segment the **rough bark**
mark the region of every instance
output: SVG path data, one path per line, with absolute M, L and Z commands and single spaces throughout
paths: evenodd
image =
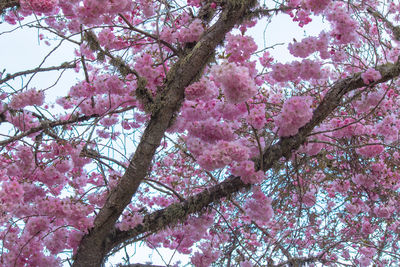
M 126 241 L 130 239 L 136 238 L 145 233 L 150 233 L 159 231 L 186 219 L 190 214 L 194 214 L 200 212 L 208 206 L 232 195 L 249 186 L 245 184 L 241 181 L 240 177 L 231 176 L 224 181 L 182 202 L 171 205 L 164 209 L 156 211 L 144 217 L 143 223 L 128 231 L 122 231 L 115 229 L 109 236 L 107 246 L 108 251 Z M 282 157 L 290 158 L 292 152 L 296 150 L 306 141 L 307 137 L 317 125 L 321 123 L 330 113 L 340 105 L 344 95 L 353 90 L 361 88 L 365 86 L 361 78 L 361 74 L 357 73 L 334 84 L 314 111 L 311 121 L 299 130 L 299 133 L 294 136 L 282 138 L 275 144 L 265 150 L 263 154 L 263 171 L 267 171 Z M 394 64 L 386 64 L 376 68 L 381 72 L 382 78 L 369 86 L 373 86 L 379 83 L 382 83 L 397 77 L 400 75 L 400 62 Z M 260 162 L 260 158 L 256 159 L 257 166 L 261 166 Z
M 19 2 L 15 0 L 0 0 L 0 15 L 4 13 L 7 10 L 5 9 L 19 7 Z
M 184 89 L 194 81 L 212 56 L 217 46 L 224 40 L 225 36 L 244 15 L 248 10 L 253 1 L 245 1 L 241 4 L 228 5 L 225 9 L 216 23 L 205 33 L 197 44 L 191 49 L 186 49 L 185 53 L 173 67 L 169 71 L 164 87 L 163 93 L 156 98 L 151 118 L 145 130 L 127 170 L 121 178 L 118 184 L 109 194 L 105 204 L 96 217 L 93 226 L 83 238 L 74 257 L 73 267 L 83 266 L 85 267 L 96 266 L 100 266 L 107 252 L 107 238 L 119 217 L 125 208 L 130 202 L 132 197 L 147 174 L 156 150 L 167 129 L 173 120 L 175 115 L 179 109 L 184 98 Z

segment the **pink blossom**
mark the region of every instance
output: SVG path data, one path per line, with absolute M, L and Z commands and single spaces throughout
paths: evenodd
M 365 157 L 372 158 L 370 157 L 374 157 L 380 154 L 384 151 L 384 147 L 381 145 L 367 145 L 356 149 L 357 153 Z
M 248 260 L 240 262 L 240 267 L 253 267 L 253 264 L 249 261 Z
M 20 2 L 21 8 L 22 8 L 26 10 L 31 10 L 35 12 L 40 12 L 47 13 L 52 11 L 56 6 L 58 2 L 58 0 L 21 0 Z
M 375 183 L 373 178 L 368 176 L 368 175 L 361 174 L 357 174 L 352 177 L 352 181 L 356 184 L 360 186 L 363 186 L 367 188 L 371 188 L 373 187 Z
M 249 59 L 252 54 L 257 50 L 257 46 L 252 37 L 248 36 L 240 35 L 228 34 L 226 38 L 227 43 L 226 46 L 226 51 L 229 55 L 228 61 L 231 62 L 243 62 Z
M 221 168 L 227 165 L 233 161 L 240 162 L 248 159 L 249 152 L 247 148 L 242 145 L 238 142 L 219 141 L 214 145 L 205 151 L 204 150 L 202 154 L 198 159 L 198 163 L 205 169 L 211 171 L 216 169 Z
M 9 107 L 13 109 L 21 109 L 27 106 L 31 106 L 35 105 L 39 106 L 43 105 L 44 101 L 44 92 L 42 91 L 38 91 L 34 88 L 25 91 L 17 94 L 13 96 L 9 104 Z
M 305 7 L 309 9 L 316 14 L 320 14 L 322 12 L 327 8 L 331 1 L 332 0 L 305 0 L 304 3 Z
M 139 213 L 135 212 L 134 214 L 128 214 L 123 216 L 122 222 L 118 223 L 117 226 L 121 231 L 126 231 L 130 229 L 132 229 L 143 221 L 143 215 L 142 217 Z
M 211 265 L 214 261 L 218 259 L 220 252 L 218 251 L 214 251 L 210 248 L 206 249 L 202 249 L 202 252 L 195 252 L 191 258 L 191 262 L 192 262 L 194 266 L 199 267 L 207 267 Z
M 217 121 L 212 118 L 202 121 L 196 121 L 191 123 L 188 127 L 189 134 L 193 136 L 201 139 L 206 142 L 213 143 L 220 140 L 230 141 L 234 140 L 236 136 L 234 133 L 232 125 L 223 121 Z
M 263 56 L 259 58 L 260 63 L 263 67 L 268 68 L 266 67 L 270 67 L 273 60 L 273 58 L 268 51 L 265 51 L 263 54 Z
M 335 2 L 335 3 L 331 5 L 329 9 L 327 9 L 328 13 L 327 16 L 327 20 L 331 22 L 333 29 L 332 33 L 336 38 L 336 42 L 340 44 L 346 44 L 351 42 L 355 42 L 359 39 L 355 30 L 359 27 L 358 23 L 354 20 L 348 12 L 348 10 L 343 4 L 339 2 Z
M 119 120 L 117 116 L 109 116 L 104 118 L 100 121 L 101 125 L 102 125 L 108 128 L 109 127 L 110 127 L 118 123 Z
M 241 176 L 240 177 L 241 179 L 244 183 L 249 184 L 253 184 L 262 182 L 264 178 L 264 175 L 262 171 L 258 171 L 258 172 L 255 171 L 254 162 L 247 160 L 239 163 L 233 166 L 231 171 L 233 175 Z
M 253 192 L 252 198 L 248 199 L 245 204 L 244 208 L 247 214 L 251 220 L 253 220 L 259 224 L 264 225 L 274 216 L 274 213 L 271 204 L 272 200 L 266 196 L 265 195 L 261 190 L 260 187 L 254 187 Z
M 274 118 L 275 124 L 279 129 L 277 133 L 281 136 L 292 136 L 298 133 L 299 128 L 300 128 L 310 121 L 313 115 L 311 105 L 313 101 L 311 97 L 295 96 L 285 101 L 282 109 L 280 114 Z
M 369 68 L 368 70 L 361 74 L 361 77 L 365 84 L 367 85 L 378 80 L 382 78 L 382 77 L 379 71 L 374 70 L 376 69 Z
M 315 205 L 316 201 L 316 192 L 315 188 L 312 188 L 302 196 L 302 201 L 307 207 L 311 207 Z
M 257 88 L 253 79 L 250 77 L 248 68 L 236 65 L 235 63 L 226 63 L 212 67 L 211 72 L 217 84 L 220 84 L 224 93 L 226 100 L 231 103 L 238 103 L 243 102 L 253 96 L 257 93 Z
M 323 77 L 322 75 L 321 66 L 320 62 L 315 61 L 307 59 L 305 59 L 300 62 L 296 61 L 286 64 L 277 63 L 272 66 L 272 71 L 270 75 L 274 79 L 278 82 L 294 81 L 299 78 L 306 80 L 315 79 L 319 79 Z
M 247 117 L 247 121 L 250 125 L 256 129 L 262 129 L 266 123 L 267 122 L 266 117 L 265 111 L 266 109 L 265 104 L 261 103 L 261 104 L 254 105 L 254 107 L 250 108 L 250 113 Z
M 186 43 L 197 42 L 204 30 L 201 20 L 197 19 L 195 19 L 189 26 L 188 28 L 182 27 L 178 33 L 177 38 L 179 42 Z
M 374 232 L 374 228 L 371 225 L 369 221 L 365 220 L 362 225 L 361 230 L 361 231 L 364 235 L 368 235 L 373 233 Z
M 195 100 L 199 99 L 204 100 L 210 100 L 214 98 L 218 95 L 218 91 L 213 82 L 207 79 L 207 78 L 203 78 L 199 81 L 194 83 L 189 86 L 185 89 L 185 98 L 188 100 Z

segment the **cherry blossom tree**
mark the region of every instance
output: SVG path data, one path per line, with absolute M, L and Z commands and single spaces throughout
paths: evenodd
M 327 0 L 280 0 L 276 1 L 218 0 L 157 1 L 153 0 L 0 0 L 0 11 L 3 23 L 14 25 L 14 32 L 29 26 L 38 30 L 38 38 L 56 52 L 64 42 L 74 46 L 73 60 L 47 66 L 47 56 L 37 68 L 8 73 L 6 61 L 0 77 L 0 121 L 1 125 L 0 154 L 0 266 L 98 266 L 109 263 L 114 254 L 123 266 L 136 266 L 137 256 L 132 248 L 138 241 L 155 250 L 162 247 L 190 257 L 190 264 L 197 266 L 371 266 L 394 266 L 399 264 L 400 212 L 400 156 L 399 149 L 400 109 L 399 82 L 400 2 L 390 0 L 337 1 Z M 284 45 L 292 56 L 291 62 L 272 55 L 274 47 L 260 46 L 250 32 L 253 27 L 267 27 L 279 15 L 297 24 L 299 32 L 315 19 L 322 19 L 324 26 L 320 33 Z M 75 72 L 76 80 L 63 96 L 52 86 L 30 86 L 38 75 L 43 73 L 63 75 L 65 71 Z M 59 96 L 54 104 L 49 99 L 50 94 Z M 7 38 L 8 31 L 1 34 L 1 38 Z

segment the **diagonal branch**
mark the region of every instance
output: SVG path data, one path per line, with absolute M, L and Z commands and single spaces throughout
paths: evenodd
M 15 141 L 20 140 L 25 137 L 35 133 L 41 132 L 41 131 L 60 126 L 68 125 L 74 123 L 87 121 L 91 119 L 101 117 L 110 114 L 122 113 L 128 110 L 130 110 L 133 108 L 130 106 L 118 110 L 107 112 L 109 113 L 103 114 L 96 114 L 79 116 L 77 115 L 71 115 L 70 119 L 64 120 L 50 121 L 46 120 L 41 122 L 38 126 L 32 128 L 17 135 L 11 137 L 5 140 L 0 141 L 0 147 L 3 147 Z M 0 122 L 4 122 L 2 121 L 0 120 Z
M 100 266 L 105 256 L 110 248 L 105 245 L 108 243 L 107 237 L 114 227 L 116 222 L 125 208 L 130 202 L 132 197 L 147 174 L 152 162 L 153 157 L 163 137 L 166 130 L 170 127 L 175 115 L 179 109 L 184 98 L 184 89 L 198 78 L 217 47 L 224 40 L 225 36 L 234 26 L 254 3 L 254 1 L 243 1 L 241 5 L 227 6 L 216 23 L 210 27 L 194 47 L 185 49 L 182 57 L 171 68 L 167 75 L 163 91 L 159 94 L 155 100 L 156 109 L 152 112 L 151 118 L 146 128 L 128 167 L 125 173 L 121 178 L 118 184 L 109 194 L 105 204 L 95 218 L 93 226 L 83 238 L 75 255 L 73 266 Z
M 169 226 L 173 226 L 179 222 L 183 221 L 190 215 L 200 212 L 209 206 L 220 201 L 224 198 L 228 198 L 233 194 L 237 193 L 242 190 L 250 187 L 243 183 L 240 177 L 231 176 L 224 181 L 194 196 L 190 197 L 184 202 L 172 204 L 166 208 L 156 211 L 144 217 L 143 222 L 132 229 L 127 231 L 121 231 L 116 229 L 109 235 L 108 240 L 107 249 L 109 250 L 130 239 L 135 238 L 145 233 L 150 233 L 159 231 Z M 315 110 L 311 121 L 299 130 L 299 133 L 294 136 L 282 138 L 279 142 L 266 149 L 263 155 L 263 171 L 267 171 L 282 157 L 290 158 L 291 153 L 296 150 L 306 141 L 307 135 L 331 113 L 335 109 L 339 106 L 344 95 L 349 92 L 365 86 L 361 78 L 361 73 L 357 73 L 349 77 L 335 83 Z M 390 63 L 377 67 L 383 77 L 370 86 L 388 81 L 400 75 L 400 62 L 393 64 Z M 257 166 L 261 166 L 260 159 L 256 159 Z

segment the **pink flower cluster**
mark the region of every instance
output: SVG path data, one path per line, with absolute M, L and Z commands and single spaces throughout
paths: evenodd
M 376 215 L 377 216 L 381 218 L 390 218 L 394 211 L 395 211 L 395 207 L 393 206 L 386 206 L 382 205 L 374 208 L 373 210 Z
M 270 67 L 273 60 L 273 58 L 268 51 L 265 51 L 263 54 L 263 56 L 259 58 L 260 63 L 263 67 L 268 68 L 266 67 Z
M 361 74 L 361 77 L 364 83 L 367 85 L 376 81 L 382 78 L 382 77 L 379 71 L 375 70 L 376 69 L 369 68 L 368 70 Z
M 367 95 L 363 94 L 361 98 L 361 100 L 357 101 L 354 102 L 354 106 L 357 112 L 367 112 L 372 108 L 376 107 L 383 97 L 383 96 L 382 92 L 372 92 Z
M 339 128 L 339 129 L 332 132 L 332 136 L 336 138 L 350 138 L 353 136 L 365 134 L 366 130 L 364 125 L 358 122 L 355 122 L 355 119 L 351 118 L 346 118 L 342 120 L 338 118 L 334 118 L 329 122 L 331 127 L 334 128 Z
M 311 207 L 315 205 L 316 201 L 316 193 L 317 193 L 315 188 L 313 186 L 311 189 L 302 196 L 302 201 L 307 207 Z
M 51 12 L 55 8 L 58 3 L 58 0 L 21 0 L 20 3 L 22 9 L 25 10 L 31 10 L 35 12 L 47 13 Z
M 190 100 L 210 100 L 214 98 L 218 95 L 218 91 L 214 83 L 208 79 L 204 77 L 199 81 L 194 83 L 189 86 L 185 89 L 185 99 Z
M 311 37 L 304 38 L 301 42 L 289 43 L 288 48 L 291 54 L 297 57 L 305 58 L 318 50 L 322 59 L 327 59 L 330 55 L 328 51 L 328 45 L 329 43 L 328 34 L 322 31 L 318 37 L 311 36 Z
M 117 224 L 117 227 L 122 231 L 126 231 L 133 228 L 139 224 L 142 223 L 143 219 L 143 215 L 142 217 L 139 213 L 135 212 L 134 214 L 124 214 L 121 222 Z
M 315 14 L 319 14 L 323 12 L 328 6 L 331 2 L 331 0 L 304 0 L 304 5 L 307 9 L 311 10 Z
M 77 17 L 80 22 L 85 24 L 89 24 L 102 23 L 107 19 L 105 15 L 112 14 L 116 14 L 132 7 L 132 2 L 127 0 L 121 0 L 117 1 L 109 0 L 103 0 L 100 5 L 99 0 L 84 0 L 82 5 L 74 3 L 70 4 L 65 2 L 74 2 L 72 1 L 63 1 L 59 4 L 62 8 L 64 13 L 69 15 Z M 136 3 L 146 2 L 147 3 L 153 3 L 147 0 L 143 1 L 138 0 Z M 146 10 L 144 7 L 142 11 Z
M 322 78 L 321 63 L 311 60 L 305 59 L 300 62 L 296 61 L 286 64 L 278 63 L 273 65 L 272 68 L 271 77 L 277 81 L 277 82 L 281 82 L 294 81 L 300 78 L 304 80 L 317 79 Z
M 272 217 L 274 216 L 274 212 L 272 208 L 271 203 L 272 200 L 264 194 L 260 188 L 261 187 L 254 187 L 253 191 L 252 198 L 248 199 L 244 205 L 244 209 L 247 215 L 252 220 L 261 225 L 264 225 L 269 222 Z
M 107 128 L 112 126 L 118 123 L 119 119 L 118 120 L 118 116 L 109 116 L 107 117 L 106 117 L 102 119 L 101 119 L 100 123 L 105 127 L 107 127 Z
M 374 178 L 369 176 L 370 175 L 358 174 L 357 174 L 352 177 L 352 181 L 357 185 L 362 186 L 369 189 L 372 189 L 375 183 Z
M 177 38 L 179 42 L 185 43 L 189 43 L 198 41 L 202 33 L 204 32 L 204 28 L 200 19 L 196 19 L 186 28 L 187 27 L 182 27 L 177 33 Z
M 299 128 L 303 126 L 311 120 L 313 113 L 311 106 L 313 101 L 312 97 L 308 96 L 295 96 L 285 101 L 282 109 L 280 114 L 274 118 L 275 124 L 279 129 L 277 134 L 282 137 L 292 136 L 298 133 Z
M 311 16 L 310 18 L 310 13 L 308 10 L 300 9 L 298 10 L 297 10 L 295 15 L 294 16 L 291 12 L 290 14 L 292 18 L 293 16 L 293 21 L 298 22 L 299 22 L 299 26 L 302 27 L 305 25 L 306 25 L 312 21 Z
M 198 9 L 201 5 L 202 0 L 187 0 L 187 4 L 190 6 L 197 7 Z
M 332 34 L 336 37 L 336 41 L 340 44 L 347 44 L 358 40 L 358 36 L 356 30 L 359 26 L 355 20 L 351 18 L 351 15 L 347 12 L 347 8 L 343 7 L 342 2 L 336 2 L 330 6 L 329 11 L 327 15 L 327 20 L 331 22 L 333 29 Z
M 119 36 L 115 36 L 112 30 L 108 28 L 104 28 L 106 29 L 101 30 L 98 35 L 98 40 L 100 45 L 108 49 L 121 49 L 127 46 L 126 42 L 122 41 L 122 38 Z
M 209 267 L 213 262 L 217 260 L 220 255 L 220 251 L 212 249 L 212 246 L 202 246 L 202 252 L 195 252 L 191 258 L 191 261 L 194 266 L 199 267 Z
M 248 68 L 243 66 L 239 66 L 234 63 L 225 63 L 221 65 L 212 66 L 211 73 L 217 85 L 221 86 L 225 96 L 226 100 L 231 103 L 238 103 L 243 102 L 253 96 L 257 93 L 257 88 L 254 81 L 250 76 Z
M 32 115 L 32 112 L 26 111 L 25 110 L 22 112 L 18 112 L 17 114 L 13 114 L 9 112 L 6 113 L 6 120 L 9 122 L 17 128 L 22 131 L 26 131 L 34 127 L 40 126 L 37 118 Z
M 361 247 L 359 250 L 359 251 L 362 256 L 359 260 L 360 264 L 361 267 L 365 267 L 370 266 L 370 264 L 372 260 L 376 253 L 376 249 L 372 247 Z
M 44 92 L 42 91 L 38 91 L 34 88 L 25 91 L 17 94 L 13 96 L 8 106 L 12 109 L 21 109 L 27 106 L 31 106 L 35 105 L 40 106 L 44 103 L 44 97 L 45 99 Z
M 226 37 L 227 44 L 226 45 L 226 52 L 229 56 L 228 61 L 231 62 L 243 62 L 249 59 L 252 54 L 257 50 L 257 46 L 253 38 L 249 36 L 240 35 L 236 35 L 228 33 Z
M 18 205 L 23 199 L 24 191 L 22 185 L 16 181 L 12 181 L 8 182 L 4 182 L 1 184 L 0 199 L 2 205 L 7 206 L 11 206 Z
M 253 161 L 245 160 L 247 161 L 243 161 L 232 167 L 231 172 L 233 175 L 240 176 L 242 181 L 247 184 L 254 184 L 262 182 L 264 178 L 264 173 L 261 171 L 255 172 L 254 162 Z
M 157 88 L 157 86 L 161 85 L 162 82 L 165 75 L 163 69 L 162 65 L 156 66 L 155 66 L 152 55 L 148 53 L 143 53 L 141 56 L 136 58 L 136 61 L 134 67 L 137 72 L 143 77 L 145 78 L 147 82 L 146 86 L 151 92 L 155 92 Z
M 175 248 L 179 244 L 177 251 L 183 253 L 188 254 L 192 252 L 190 248 L 197 242 L 207 235 L 207 231 L 209 227 L 213 224 L 213 217 L 210 215 L 205 215 L 198 217 L 192 217 L 187 220 L 183 225 L 172 230 L 172 236 L 175 242 L 172 244 L 171 248 Z
M 376 133 L 384 137 L 384 141 L 387 142 L 391 143 L 397 140 L 398 140 L 398 135 L 400 127 L 400 120 L 395 117 L 397 116 L 391 115 L 387 115 L 382 121 L 375 125 L 375 127 Z
M 261 103 L 261 104 L 254 105 L 254 107 L 252 107 L 250 113 L 247 117 L 247 121 L 250 125 L 256 129 L 262 129 L 265 125 L 267 123 L 266 114 L 265 115 L 266 108 L 265 104 Z
M 208 234 L 207 230 L 213 223 L 213 217 L 211 214 L 208 214 L 197 217 L 193 216 L 188 219 L 182 224 L 177 227 L 172 228 L 168 228 L 149 237 L 146 240 L 152 248 L 158 247 L 162 245 L 163 247 L 173 249 L 177 249 L 177 251 L 184 254 L 188 254 L 192 253 L 191 247 L 197 242 L 203 238 L 207 238 Z
M 145 0 L 136 0 L 138 1 L 134 1 L 138 4 L 139 7 L 139 11 L 140 9 L 142 13 L 144 18 L 148 18 L 154 15 L 155 13 L 154 7 L 154 3 L 153 1 Z M 116 2 L 118 2 L 117 0 Z
M 189 134 L 192 136 L 197 137 L 204 141 L 211 143 L 221 140 L 229 141 L 233 141 L 236 136 L 233 131 L 232 127 L 229 123 L 222 121 L 218 121 L 213 118 L 208 118 L 210 119 L 199 121 L 191 122 L 188 128 Z
M 238 162 L 243 161 L 248 159 L 249 152 L 248 149 L 238 142 L 219 141 L 216 144 L 204 151 L 202 155 L 198 158 L 198 162 L 200 166 L 204 168 L 205 170 L 212 171 L 216 169 L 224 167 L 234 161 Z
M 365 157 L 370 158 L 374 157 L 380 154 L 384 151 L 384 146 L 380 145 L 367 145 L 357 149 L 356 148 L 356 152 L 361 155 Z

